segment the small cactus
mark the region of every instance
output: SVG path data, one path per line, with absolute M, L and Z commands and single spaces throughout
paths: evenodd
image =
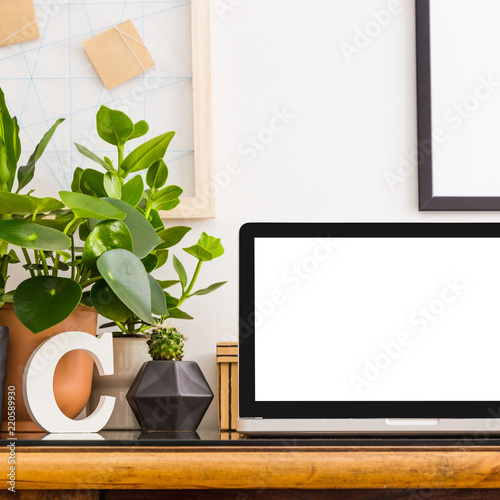
M 147 343 L 148 347 L 148 351 L 153 360 L 158 360 L 181 361 L 184 355 L 184 342 L 187 338 L 174 327 L 170 327 L 160 324 L 153 327 L 148 333 L 148 338 Z

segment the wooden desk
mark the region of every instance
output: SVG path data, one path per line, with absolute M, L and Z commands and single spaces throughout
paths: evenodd
M 196 446 L 80 446 L 76 447 L 42 446 L 16 447 L 16 489 L 19 493 L 18 498 L 76 498 L 89 498 L 124 499 L 137 497 L 144 499 L 161 498 L 214 499 L 218 498 L 251 499 L 295 498 L 388 499 L 424 500 L 437 498 L 478 499 L 500 499 L 500 445 L 476 446 L 375 446 L 296 445 L 292 442 L 288 445 L 278 446 L 251 444 L 233 444 L 229 442 L 222 446 L 205 446 L 202 442 Z M 2 478 L 6 478 L 8 471 L 8 449 L 0 449 L 0 471 Z M 167 493 L 122 491 L 124 490 L 174 490 Z M 15 498 L 8 490 L 1 498 Z M 39 490 L 53 490 L 42 494 Z M 337 488 L 343 491 L 326 491 Z

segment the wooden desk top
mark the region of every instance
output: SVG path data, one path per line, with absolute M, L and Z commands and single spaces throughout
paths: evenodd
M 68 447 L 48 446 L 16 447 L 16 489 L 42 490 L 47 489 L 202 489 L 206 488 L 225 489 L 297 488 L 304 489 L 354 488 L 371 489 L 393 488 L 397 489 L 500 488 L 500 446 L 302 446 L 230 445 L 222 446 L 89 446 Z M 0 474 L 5 478 L 7 474 L 9 449 L 0 449 Z

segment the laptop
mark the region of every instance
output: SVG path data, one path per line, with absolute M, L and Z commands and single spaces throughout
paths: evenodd
M 350 435 L 499 434 L 500 427 L 500 223 L 251 223 L 243 226 L 240 232 L 239 416 L 236 430 L 247 435 Z

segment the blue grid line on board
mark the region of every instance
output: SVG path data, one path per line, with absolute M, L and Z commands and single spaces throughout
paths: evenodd
M 118 22 L 97 27 L 92 24 L 92 17 L 89 13 L 93 7 L 106 5 L 121 8 L 120 22 L 122 22 L 128 6 L 140 6 L 140 15 L 126 17 L 140 24 L 142 39 L 146 38 L 145 19 L 191 5 L 190 0 L 175 0 L 103 2 L 76 0 L 57 5 L 67 8 L 67 20 L 69 27 L 67 35 L 55 40 L 46 41 L 46 33 L 49 28 L 55 0 L 49 2 L 34 2 L 35 7 L 48 7 L 48 17 L 38 43 L 33 48 L 33 42 L 18 43 L 19 48 L 16 53 L 1 57 L 0 50 L 0 63 L 22 57 L 28 76 L 0 78 L 0 83 L 19 80 L 28 84 L 21 107 L 13 111 L 20 119 L 24 136 L 22 141 L 29 140 L 33 149 L 41 137 L 39 127 L 43 125 L 48 129 L 60 117 L 69 118 L 69 147 L 57 147 L 53 139 L 51 143 L 52 150 L 47 149 L 47 153 L 55 153 L 61 167 L 58 171 L 59 177 L 55 173 L 51 164 L 44 158 L 42 160 L 56 183 L 63 189 L 69 187 L 70 181 L 67 174 L 72 176 L 74 169 L 72 161 L 65 170 L 60 154 L 74 154 L 73 139 L 73 128 L 75 116 L 92 110 L 94 117 L 100 105 L 116 105 L 142 95 L 142 119 L 148 120 L 147 113 L 147 95 L 154 91 L 159 91 L 191 81 L 192 76 L 179 76 L 154 75 L 155 79 L 163 84 L 147 89 L 148 74 L 144 73 L 130 80 L 142 80 L 142 90 L 126 95 L 105 90 L 103 84 L 100 85 L 97 100 L 90 105 L 79 108 L 75 104 L 74 96 L 76 91 L 73 82 L 95 81 L 100 80 L 98 76 L 73 75 L 74 63 L 71 44 L 74 40 L 93 36 L 119 23 Z M 49 116 L 43 102 L 44 97 L 40 93 L 38 83 L 44 82 L 68 82 L 67 89 L 69 100 L 68 111 L 64 113 L 58 112 L 56 116 Z M 47 48 L 67 44 L 68 75 L 47 75 L 35 76 L 41 53 Z M 88 28 L 82 33 L 75 35 L 71 33 L 73 19 L 71 6 L 82 6 L 85 21 Z M 194 153 L 193 148 L 175 148 L 168 153 L 178 155 L 168 161 L 174 161 Z M 30 121 L 25 109 L 28 105 L 32 112 L 35 108 L 40 119 Z M 87 144 L 91 141 L 92 127 L 88 127 Z M 24 146 L 23 154 L 31 154 Z M 154 10 L 145 12 L 146 6 Z M 79 138 L 85 144 L 85 138 Z M 173 102 L 171 97 L 168 106 Z M 174 73 L 177 75 L 177 66 Z M 109 153 L 114 151 L 104 151 Z
M 75 37 L 70 36 L 64 39 L 59 40 L 37 48 L 28 50 L 25 52 L 28 53 L 41 49 L 47 48 L 60 43 L 65 42 L 69 42 L 74 39 L 86 36 L 91 37 L 93 33 L 91 31 L 77 35 L 73 36 Z M 171 10 L 190 5 L 190 1 L 183 4 L 173 7 L 148 14 L 143 17 L 134 17 L 129 19 L 132 21 L 137 21 L 141 20 L 146 17 L 155 16 L 162 13 L 167 12 Z M 99 32 L 112 28 L 115 24 L 111 24 L 99 28 Z M 0 58 L 0 62 L 7 59 L 18 56 L 18 54 L 14 54 L 4 58 Z

